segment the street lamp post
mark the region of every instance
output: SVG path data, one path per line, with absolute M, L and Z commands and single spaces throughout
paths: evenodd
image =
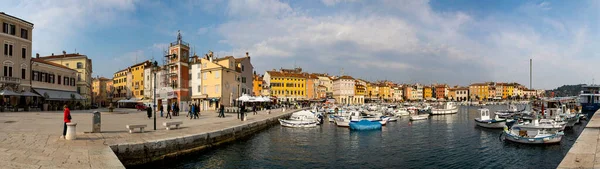
M 153 99 L 154 115 L 154 130 L 156 130 L 156 112 L 157 108 L 156 101 L 156 74 L 159 68 L 158 65 L 157 61 L 155 61 L 154 60 L 152 69 L 153 69 L 154 80 L 153 84 L 154 88 L 153 93 Z

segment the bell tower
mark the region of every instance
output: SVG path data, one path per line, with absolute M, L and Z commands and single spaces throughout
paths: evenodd
M 189 43 L 183 41 L 180 31 L 178 31 L 177 36 L 177 41 L 170 43 L 168 54 L 165 56 L 166 62 L 166 66 L 169 83 L 170 87 L 172 87 L 174 92 L 177 97 L 177 101 L 180 105 L 183 100 L 185 102 L 190 100 L 189 91 L 189 56 L 190 50 Z

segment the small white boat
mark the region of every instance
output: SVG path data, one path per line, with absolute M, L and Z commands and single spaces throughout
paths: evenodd
M 458 112 L 458 108 L 455 104 L 454 102 L 446 102 L 442 108 L 433 108 L 432 107 L 430 115 L 439 115 L 452 114 L 456 114 Z
M 318 117 L 317 119 L 316 115 L 309 111 L 301 111 L 293 113 L 288 119 L 279 119 L 280 124 L 285 127 L 294 127 L 298 128 L 305 127 L 316 127 L 319 122 Z
M 563 130 L 564 130 L 565 125 L 558 124 L 552 120 L 546 119 L 542 119 L 538 121 L 537 119 L 532 121 L 535 123 L 515 124 L 511 128 L 505 127 L 504 133 L 504 139 L 509 141 L 526 144 L 553 144 L 560 143 L 561 139 L 564 134 Z
M 422 114 L 418 115 L 412 115 L 409 117 L 410 121 L 425 120 L 427 120 L 429 118 L 429 114 Z
M 410 114 L 407 108 L 398 108 L 397 110 L 393 111 L 393 113 L 392 114 L 397 117 L 404 116 L 409 116 Z
M 496 115 L 494 119 L 491 119 L 489 109 L 485 108 L 481 109 L 479 109 L 480 113 L 480 118 L 475 118 L 475 122 L 477 126 L 488 128 L 500 128 L 498 129 L 504 128 L 504 127 L 506 124 L 506 119 L 501 119 Z

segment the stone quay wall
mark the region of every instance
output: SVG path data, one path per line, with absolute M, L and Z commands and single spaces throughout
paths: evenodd
M 151 141 L 140 143 L 132 143 L 113 145 L 109 146 L 125 166 L 135 166 L 162 160 L 166 158 L 173 158 L 207 149 L 212 147 L 217 146 L 243 138 L 259 132 L 279 123 L 278 119 L 283 118 L 288 118 L 293 113 L 300 110 L 291 110 L 289 111 L 277 116 L 249 123 L 242 124 L 206 133 L 202 133 L 173 138 Z M 172 130 L 175 132 L 178 130 Z

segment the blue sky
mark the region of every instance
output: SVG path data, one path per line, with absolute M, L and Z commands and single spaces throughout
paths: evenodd
M 337 75 L 341 72 L 368 80 L 386 79 L 402 83 L 443 83 L 465 85 L 475 82 L 488 81 L 504 81 L 528 84 L 529 58 L 534 60 L 534 88 L 554 88 L 563 84 L 591 83 L 597 75 L 596 65 L 600 60 L 597 50 L 599 7 L 598 1 L 479 1 L 457 0 L 450 1 L 386 0 L 317 0 L 302 1 L 282 0 L 260 0 L 144 1 L 140 0 L 56 1 L 4 1 L 0 10 L 34 23 L 34 52 L 43 55 L 57 54 L 64 50 L 70 53 L 77 51 L 93 59 L 94 75 L 109 77 L 116 71 L 143 60 L 161 57 L 167 44 L 175 40 L 177 31 L 181 30 L 184 41 L 189 42 L 199 56 L 211 50 L 222 56 L 228 55 L 243 56 L 246 51 L 250 52 L 255 69 L 261 75 L 267 70 L 298 65 L 311 72 L 324 72 Z

